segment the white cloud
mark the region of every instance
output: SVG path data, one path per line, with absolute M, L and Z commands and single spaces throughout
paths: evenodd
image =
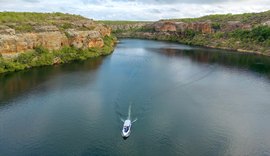
M 260 12 L 265 11 L 270 9 L 270 1 L 262 0 L 241 0 L 236 2 L 231 0 L 226 0 L 222 1 L 218 0 L 214 1 L 213 0 L 209 0 L 202 2 L 198 0 L 193 0 L 189 1 L 185 0 L 180 1 L 174 0 L 165 1 L 163 0 L 152 0 L 148 1 L 136 0 L 68 0 L 59 0 L 55 1 L 51 0 L 44 1 L 40 0 L 0 0 L 0 11 L 22 11 L 45 12 L 62 12 L 75 14 L 79 14 L 87 17 L 96 19 L 119 20 L 156 20 L 166 18 L 174 18 L 197 17 L 210 14 L 236 13 L 253 12 Z

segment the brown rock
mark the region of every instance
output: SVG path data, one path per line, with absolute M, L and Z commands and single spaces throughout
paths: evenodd
M 6 23 L 2 27 L 0 24 L 0 54 L 4 54 L 5 56 L 16 55 L 19 53 L 35 49 L 37 46 L 41 46 L 49 50 L 57 50 L 65 46 L 73 46 L 77 48 L 82 48 L 82 49 L 94 47 L 103 47 L 104 43 L 102 38 L 107 35 L 110 36 L 111 34 L 111 28 L 108 27 L 102 24 L 98 24 L 91 20 L 86 19 L 70 21 L 64 19 L 54 20 L 53 25 L 46 25 L 46 23 L 38 23 L 30 22 L 29 25 L 33 26 L 33 31 L 25 33 L 21 32 L 16 34 L 15 30 L 9 27 L 16 27 L 18 23 Z M 68 24 L 67 26 L 74 29 L 68 29 L 63 32 L 63 24 Z M 55 60 L 55 64 L 59 61 Z
M 103 37 L 106 36 L 110 36 L 111 34 L 111 28 L 109 27 L 107 27 L 103 25 L 98 25 L 100 26 L 97 26 L 94 30 L 99 32 Z
M 14 35 L 15 34 L 15 30 L 10 28 L 6 26 L 1 26 L 0 24 L 0 34 L 1 34 L 5 35 L 3 34 L 8 35 Z
M 55 26 L 50 25 L 48 26 L 34 26 L 35 31 L 38 32 L 50 32 L 59 31 L 59 29 Z
M 189 29 L 203 33 L 208 34 L 213 33 L 214 31 L 212 28 L 211 22 L 192 22 L 194 23 L 189 23 L 188 26 L 187 30 L 188 29 Z
M 175 22 L 165 21 L 166 22 L 161 21 L 163 22 L 158 22 L 154 24 L 154 27 L 155 31 L 160 32 L 165 32 L 169 31 L 174 32 L 177 30 Z
M 139 23 L 135 22 L 137 23 L 120 24 L 114 24 L 110 25 L 110 26 L 113 32 L 114 31 L 127 31 L 131 30 L 138 29 L 145 27 L 148 27 L 148 25 L 152 25 L 152 21 L 151 23 L 149 22 L 140 22 L 142 23 L 138 22 Z
M 252 29 L 252 26 L 249 24 L 243 24 L 242 22 L 238 21 L 228 21 L 227 24 L 223 25 L 221 29 L 226 32 L 233 31 L 237 29 L 241 29 L 248 30 Z
M 215 31 L 212 28 L 211 22 L 195 22 L 189 23 L 179 22 L 163 21 L 159 21 L 154 24 L 154 30 L 158 32 L 183 32 L 187 30 L 192 30 L 197 31 L 203 33 L 212 33 Z
M 81 20 L 73 22 L 72 24 L 78 26 L 79 27 L 83 27 L 90 28 L 90 29 L 94 27 L 96 27 L 96 25 L 92 19 L 87 19 L 89 20 Z
M 61 58 L 57 57 L 56 56 L 53 60 L 53 64 L 60 64 L 61 62 Z
M 104 46 L 104 42 L 103 42 L 102 38 L 96 38 L 98 39 L 93 39 L 89 41 L 88 46 L 88 48 L 92 48 L 95 47 L 100 48 Z
M 32 33 L 25 33 L 13 35 L 0 35 L 0 53 L 16 53 L 31 50 L 38 46 L 42 46 L 50 50 L 56 50 L 61 48 L 62 46 L 67 45 L 68 41 L 65 35 L 58 31 L 56 32 L 52 32 Z
M 100 33 L 97 31 L 78 31 L 71 29 L 70 28 L 67 32 L 67 33 L 69 37 L 69 45 L 73 46 L 77 48 L 82 48 L 84 49 L 89 47 L 89 42 L 92 40 L 94 40 L 101 37 Z
M 177 32 L 185 32 L 183 31 L 187 30 L 188 26 L 188 24 L 183 22 L 175 22 Z

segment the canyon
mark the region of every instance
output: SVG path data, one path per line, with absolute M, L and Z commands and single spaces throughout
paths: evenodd
M 75 60 L 84 60 L 93 57 L 110 54 L 113 50 L 117 40 L 114 35 L 119 38 L 134 38 L 170 41 L 184 44 L 229 50 L 270 56 L 270 11 L 259 13 L 215 15 L 204 16 L 199 18 L 173 19 L 160 20 L 155 22 L 147 21 L 96 21 L 78 15 L 74 15 L 59 13 L 24 13 L 4 12 L 0 13 L 0 72 L 16 71 L 37 66 L 50 65 L 69 62 Z

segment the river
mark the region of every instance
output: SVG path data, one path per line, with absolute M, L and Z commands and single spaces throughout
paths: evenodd
M 105 57 L 92 59 L 86 61 L 32 69 L 6 74 L 0 76 L 0 155 L 88 155 L 214 155 L 270 155 L 270 58 L 262 56 L 196 47 L 166 42 L 131 39 L 121 39 L 113 54 Z M 132 125 L 130 137 L 125 140 L 121 137 L 122 119 L 126 118 L 129 105 L 131 105 L 131 117 L 139 119 Z

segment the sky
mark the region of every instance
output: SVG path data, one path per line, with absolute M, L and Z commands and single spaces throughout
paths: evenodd
M 270 0 L 0 0 L 0 11 L 39 12 L 61 12 L 65 13 L 78 14 L 90 18 L 97 20 L 150 20 L 152 21 L 161 19 L 178 18 L 183 18 L 198 17 L 211 14 L 241 13 L 254 12 L 260 12 L 270 10 Z

